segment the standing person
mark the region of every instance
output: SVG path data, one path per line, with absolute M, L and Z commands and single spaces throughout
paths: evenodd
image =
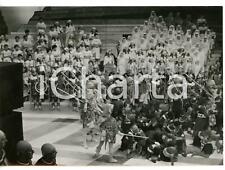
M 36 88 L 38 81 L 38 76 L 36 70 L 37 69 L 32 69 L 31 71 L 31 75 L 29 79 L 29 81 L 31 88 L 31 96 L 32 100 L 34 103 L 34 109 L 37 110 L 40 104 L 40 97 L 39 93 L 36 89 Z
M 59 109 L 60 111 L 60 100 L 54 93 L 51 86 L 51 81 L 55 81 L 54 78 L 50 77 L 48 83 L 49 81 L 49 99 L 51 103 L 51 110 L 55 110 L 56 107 L 58 111 Z M 59 81 L 60 80 L 56 79 L 56 83 L 55 83 L 58 88 L 59 85 Z M 54 68 L 50 74 L 51 76 L 55 70 Z
M 97 97 L 95 93 L 95 84 L 93 82 L 89 82 L 87 85 L 87 97 L 86 101 L 82 101 L 83 106 L 83 110 L 81 114 L 81 118 L 83 123 L 83 144 L 84 148 L 88 149 L 87 142 L 87 134 L 95 127 L 96 123 L 96 116 L 97 114 L 96 110 L 97 106 L 96 99 Z M 92 138 L 93 140 L 93 135 Z
M 209 125 L 209 119 L 207 113 L 206 107 L 204 103 L 200 103 L 199 102 L 199 107 L 197 109 L 197 116 L 195 124 L 193 130 L 194 130 L 193 133 L 193 145 L 199 147 L 201 146 L 200 139 L 198 135 L 199 131 L 203 131 L 207 129 Z M 205 102 L 206 99 L 204 98 L 201 100 L 205 100 L 202 102 Z
M 83 53 L 83 64 L 86 68 L 88 71 L 88 65 L 89 61 L 93 58 L 93 55 L 91 51 L 90 50 L 89 46 L 87 44 L 85 47 L 85 51 Z
M 113 144 L 115 144 L 116 140 L 116 135 L 118 132 L 118 127 L 116 119 L 112 117 L 110 113 L 106 116 L 106 120 L 105 121 L 101 123 L 100 127 L 101 133 L 100 141 L 99 144 L 96 149 L 96 155 L 95 153 L 94 157 L 99 157 L 100 152 L 103 145 L 105 142 L 105 147 L 108 143 L 109 145 L 109 157 L 108 162 L 111 163 L 116 163 L 117 161 L 117 160 L 113 158 Z
M 114 101 L 113 104 L 114 106 L 112 112 L 112 117 L 116 118 L 117 119 L 121 118 L 122 114 L 122 111 L 124 107 L 124 103 L 123 103 L 122 99 L 118 99 Z
M 43 18 L 40 18 L 36 25 L 37 31 L 38 33 L 43 31 L 44 33 L 46 29 L 46 24 L 44 23 Z
M 74 36 L 75 30 L 75 29 L 74 25 L 73 25 L 71 20 L 68 20 L 66 24 L 65 32 L 66 34 L 65 46 L 67 47 L 69 38 L 69 36 L 70 38 L 72 33 Z
M 0 130 L 0 166 L 4 166 L 8 164 L 6 158 L 6 154 L 4 148 L 7 141 L 6 137 L 4 132 Z
M 126 72 L 128 61 L 126 53 L 126 52 L 125 48 L 119 55 L 118 57 L 118 61 L 117 66 L 119 68 L 117 68 L 121 76 L 122 75 L 126 73 Z
M 110 52 L 112 51 L 108 50 L 105 55 L 104 58 L 103 64 L 104 66 L 105 75 L 107 75 L 108 77 L 109 73 L 113 72 L 115 65 L 114 56 L 110 54 L 112 53 Z
M 173 14 L 171 11 L 165 19 L 167 26 L 171 26 L 170 25 L 174 24 L 174 19 Z
M 94 36 L 92 42 L 93 49 L 92 49 L 94 57 L 96 58 L 94 59 L 100 60 L 100 56 L 101 58 L 100 54 L 100 50 L 102 43 L 100 39 L 98 34 L 94 34 Z

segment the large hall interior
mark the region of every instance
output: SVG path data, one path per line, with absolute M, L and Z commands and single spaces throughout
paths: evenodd
M 179 166 L 212 165 L 223 165 L 223 13 L 223 8 L 219 6 L 167 6 L 97 7 L 0 7 L 0 165 L 48 165 L 71 166 Z

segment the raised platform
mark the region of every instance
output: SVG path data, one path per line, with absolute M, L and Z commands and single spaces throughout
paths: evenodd
M 99 136 L 95 136 L 96 141 L 88 142 L 89 149 L 82 148 L 82 125 L 79 120 L 80 116 L 78 112 L 72 112 L 71 102 L 66 101 L 61 103 L 61 111 L 50 111 L 48 103 L 44 103 L 43 111 L 33 111 L 30 106 L 28 102 L 24 104 L 24 108 L 20 109 L 23 113 L 24 138 L 31 143 L 35 152 L 33 160 L 35 162 L 41 157 L 41 153 L 40 149 L 41 145 L 47 142 L 53 143 L 57 149 L 58 152 L 57 157 L 57 161 L 59 165 L 80 166 L 110 166 L 114 165 L 121 166 L 123 165 L 128 166 L 169 166 L 169 163 L 160 161 L 155 164 L 148 160 L 142 157 L 136 156 L 130 159 L 127 158 L 125 153 L 118 151 L 121 143 L 121 136 L 118 135 L 116 143 L 114 147 L 114 155 L 118 162 L 119 163 L 111 164 L 106 162 L 107 157 L 108 153 L 103 146 L 101 153 L 101 155 L 98 159 L 93 158 L 95 151 L 96 147 L 98 144 Z M 181 156 L 179 156 L 178 162 L 175 162 L 174 166 L 178 166 L 215 165 L 219 165 L 224 155 L 215 152 L 208 158 L 196 157 L 191 157 L 189 156 L 185 158 Z M 192 137 L 187 135 L 187 143 L 191 148 Z

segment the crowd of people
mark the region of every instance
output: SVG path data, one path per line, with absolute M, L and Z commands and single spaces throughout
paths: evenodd
M 10 161 L 7 159 L 7 155 L 5 150 L 4 149 L 5 146 L 7 142 L 7 140 L 6 136 L 4 132 L 0 130 L 0 166 L 14 165 L 19 166 L 28 166 L 33 165 L 32 159 L 33 157 L 34 152 L 32 147 L 30 143 L 24 140 L 18 141 L 15 148 L 16 148 L 15 154 L 15 159 L 14 161 Z M 50 143 L 46 143 L 41 146 L 41 150 L 42 156 L 35 164 L 35 165 L 40 166 L 55 166 L 57 165 L 56 160 L 57 151 L 55 147 L 51 144 Z
M 206 19 L 202 16 L 195 21 L 189 15 L 183 20 L 178 11 L 174 17 L 172 12 L 167 17 L 159 16 L 153 10 L 148 20 L 144 21 L 144 24 L 134 28 L 132 32 L 124 36 L 117 46 L 117 54 L 112 53 L 112 49 L 108 49 L 106 53 L 102 55 L 101 48 L 102 44 L 97 29 L 93 27 L 87 34 L 80 25 L 77 29 L 69 19 L 64 27 L 56 22 L 48 28 L 42 19 L 36 24 L 37 34 L 36 38 L 26 30 L 22 40 L 18 35 L 11 43 L 6 36 L 1 36 L 1 53 L 0 60 L 4 62 L 14 62 L 23 63 L 24 69 L 24 84 L 30 95 L 35 110 L 42 110 L 42 102 L 48 98 L 51 104 L 51 110 L 60 109 L 61 99 L 55 95 L 50 86 L 51 76 L 58 67 L 72 67 L 76 72 L 63 71 L 58 74 L 57 87 L 61 94 L 71 94 L 75 96 L 70 99 L 74 110 L 80 112 L 83 125 L 83 144 L 87 149 L 87 135 L 94 135 L 95 130 L 99 132 L 100 140 L 94 156 L 98 157 L 103 144 L 109 144 L 109 162 L 118 162 L 113 157 L 113 145 L 116 141 L 116 134 L 123 135 L 120 150 L 126 153 L 127 157 L 139 155 L 154 162 L 161 160 L 175 163 L 179 154 L 185 157 L 189 154 L 209 157 L 216 149 L 218 153 L 222 152 L 223 129 L 222 90 L 223 83 L 222 78 L 222 56 L 218 58 L 213 58 L 213 53 L 216 47 L 216 34 L 209 27 Z M 87 96 L 84 100 L 81 95 L 82 66 L 86 68 L 86 76 L 96 74 L 101 78 L 102 97 L 97 97 L 97 81 L 92 77 L 87 83 L 86 90 Z M 188 81 L 187 98 L 182 95 L 181 81 L 176 78 L 171 78 L 174 74 L 181 75 Z M 138 85 L 140 90 L 138 96 L 134 94 L 135 90 L 135 80 L 146 75 L 165 77 L 154 82 L 152 77 L 145 77 Z M 120 96 L 123 91 L 120 78 L 111 78 L 116 75 L 123 76 L 127 82 L 127 97 Z M 193 138 L 193 145 L 200 149 L 193 152 L 186 144 L 186 136 L 188 132 Z M 157 94 L 164 95 L 164 99 L 157 99 L 153 94 L 152 87 L 155 82 L 157 86 Z M 182 97 L 173 99 L 168 95 L 167 90 L 170 85 L 175 85 L 171 93 Z M 120 97 L 112 100 L 106 89 L 113 85 L 112 94 Z M 44 77 L 45 83 L 43 87 L 39 86 L 41 77 Z

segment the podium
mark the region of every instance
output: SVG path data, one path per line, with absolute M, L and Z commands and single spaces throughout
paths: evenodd
M 23 132 L 22 117 L 22 113 L 13 110 L 18 108 L 23 107 L 23 65 L 18 63 L 0 63 L 0 129 L 5 132 L 8 141 L 6 144 L 6 157 L 7 157 L 9 161 L 14 161 L 16 157 L 16 144 L 19 140 L 23 140 Z

